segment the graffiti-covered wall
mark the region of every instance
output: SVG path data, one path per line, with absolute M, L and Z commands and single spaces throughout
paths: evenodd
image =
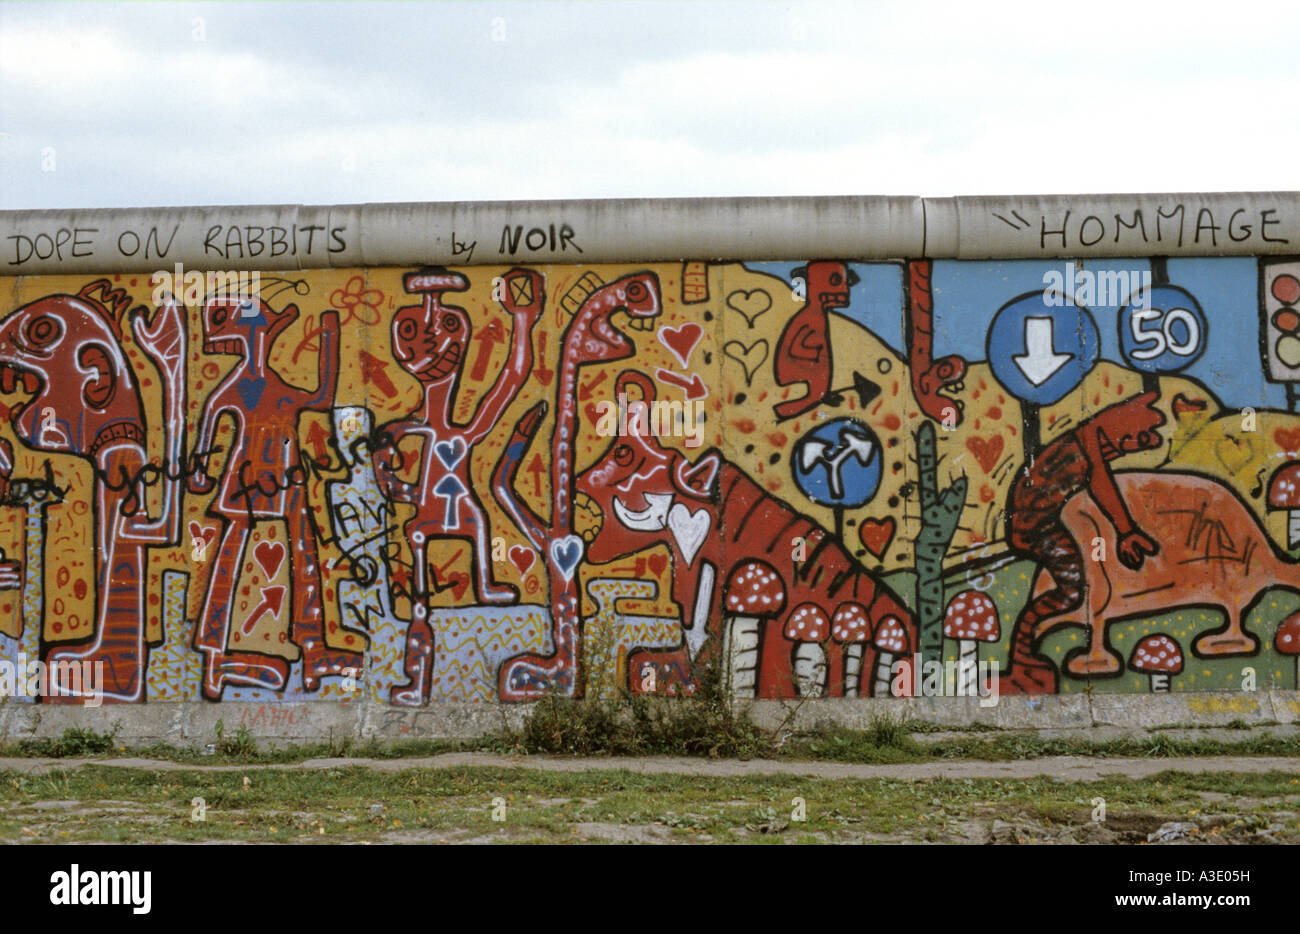
M 366 268 L 226 274 L 28 276 L 3 280 L 0 347 L 0 674 L 8 694 L 43 703 L 81 703 L 94 688 L 109 702 L 357 698 L 404 706 L 618 691 L 689 695 L 713 678 L 738 697 L 1197 691 L 1296 686 L 1300 623 L 1300 259 L 1281 257 L 982 261 L 932 260 Z M 40 668 L 43 689 L 25 693 L 20 674 Z

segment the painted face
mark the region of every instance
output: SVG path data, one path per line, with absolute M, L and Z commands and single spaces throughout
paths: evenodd
M 467 354 L 471 332 L 469 317 L 463 309 L 443 304 L 434 296 L 429 296 L 423 305 L 402 307 L 396 314 L 393 323 L 392 335 L 394 355 L 404 369 L 422 383 L 428 384 L 442 381 L 454 376 Z
M 299 309 L 292 304 L 277 312 L 259 298 L 234 295 L 211 296 L 204 304 L 202 320 L 205 353 L 235 354 L 247 357 L 255 346 L 259 337 L 267 333 L 272 339 L 297 318 Z
M 589 334 L 580 348 L 587 361 L 599 360 L 604 361 L 621 359 L 634 353 L 632 345 L 610 319 L 617 311 L 627 312 L 627 327 L 649 333 L 654 332 L 655 320 L 661 311 L 660 291 L 657 275 L 647 272 L 633 274 L 599 288 L 586 299 L 579 314 L 581 319 L 579 333 Z
M 131 372 L 122 354 L 119 342 L 101 311 L 83 299 L 67 295 L 45 297 L 20 308 L 0 322 L 0 395 L 27 394 L 32 398 L 9 403 L 10 420 L 18 436 L 37 449 L 86 453 L 101 429 L 114 421 L 140 421 L 140 407 Z
M 810 263 L 807 268 L 808 294 L 822 309 L 845 308 L 850 304 L 849 290 L 857 282 L 859 278 L 842 262 L 821 261 Z
M 654 438 L 629 434 L 616 439 L 599 460 L 575 479 L 575 529 L 589 542 L 588 559 L 597 562 L 609 560 L 645 545 L 631 545 L 640 533 L 656 533 L 665 529 L 668 509 L 675 492 L 672 481 L 672 457 L 659 446 Z

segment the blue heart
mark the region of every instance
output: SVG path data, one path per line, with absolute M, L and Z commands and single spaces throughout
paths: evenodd
M 266 388 L 266 377 L 251 379 L 246 377 L 239 380 L 236 384 L 236 388 L 247 409 L 255 409 Z
M 583 551 L 583 540 L 576 535 L 570 534 L 564 538 L 550 542 L 550 555 L 566 582 L 572 579 L 573 573 L 582 557 Z
M 450 441 L 438 442 L 435 446 L 435 452 L 446 468 L 450 470 L 456 467 L 465 455 L 467 447 L 463 439 L 457 437 Z

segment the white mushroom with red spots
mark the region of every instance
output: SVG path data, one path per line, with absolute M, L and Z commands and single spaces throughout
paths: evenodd
M 778 573 L 764 561 L 744 561 L 735 567 L 728 579 L 724 595 L 724 613 L 730 620 L 724 620 L 723 662 L 725 667 L 725 689 L 737 697 L 755 697 L 757 689 L 758 657 L 762 622 L 777 616 L 784 610 L 786 599 L 783 583 Z
M 1267 497 L 1268 506 L 1273 509 L 1287 509 L 1287 528 L 1288 548 L 1293 548 L 1300 544 L 1300 462 L 1293 462 L 1284 466 L 1273 475 L 1270 481 Z
M 865 609 L 858 602 L 844 602 L 837 607 L 831 621 L 831 633 L 836 642 L 845 644 L 844 655 L 844 697 L 856 697 L 860 695 L 860 679 L 865 644 L 870 638 L 871 628 L 869 618 Z
M 1166 635 L 1151 635 L 1138 642 L 1129 660 L 1130 667 L 1137 671 L 1150 675 L 1150 686 L 1152 693 L 1167 693 L 1169 689 L 1169 680 L 1171 675 L 1177 674 L 1183 669 L 1183 655 L 1178 643 Z
M 985 594 L 977 590 L 967 590 L 954 597 L 947 606 L 944 625 L 944 637 L 958 641 L 959 646 L 958 661 L 958 682 L 956 693 L 960 696 L 973 696 L 976 692 L 976 680 L 978 668 L 978 642 L 997 642 L 1001 635 L 998 612 L 992 600 Z
M 804 603 L 795 608 L 785 623 L 784 632 L 785 637 L 796 642 L 792 657 L 796 686 L 800 697 L 820 697 L 825 693 L 829 665 L 823 644 L 830 634 L 830 620 L 822 608 L 812 603 Z
M 1275 636 L 1275 649 L 1279 654 L 1295 656 L 1296 670 L 1296 687 L 1300 690 L 1300 614 L 1296 614 L 1283 621 L 1279 626 Z
M 896 657 L 908 655 L 910 649 L 909 638 L 903 623 L 896 616 L 887 616 L 882 620 L 875 633 L 873 643 L 878 652 L 873 692 L 873 696 L 891 696 L 892 668 Z

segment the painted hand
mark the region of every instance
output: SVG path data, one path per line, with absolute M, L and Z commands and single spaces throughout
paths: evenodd
M 1135 570 L 1141 567 L 1146 555 L 1155 555 L 1159 553 L 1159 549 L 1156 543 L 1141 531 L 1135 529 L 1119 538 L 1117 545 L 1120 560 L 1126 567 Z

